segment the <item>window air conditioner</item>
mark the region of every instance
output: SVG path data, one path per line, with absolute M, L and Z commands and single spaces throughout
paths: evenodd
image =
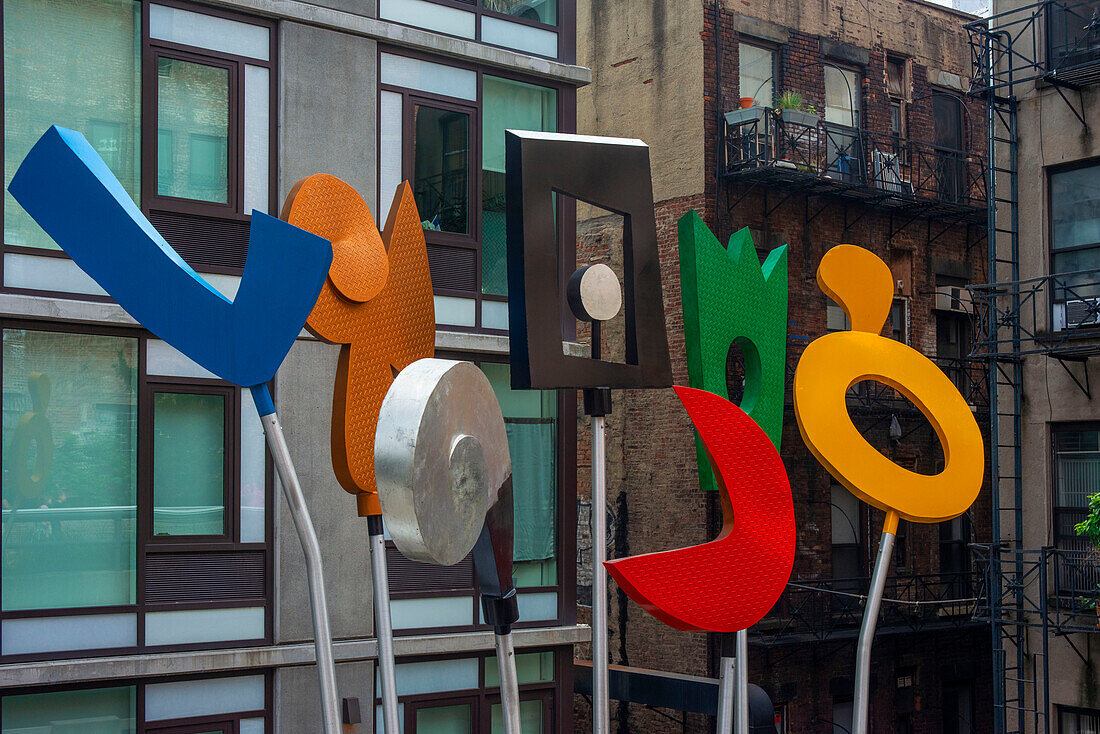
M 912 190 L 909 182 L 902 179 L 899 157 L 897 154 L 886 153 L 881 151 L 872 151 L 872 160 L 874 180 L 878 188 L 894 193 L 903 194 L 911 194 Z
M 959 313 L 970 313 L 972 304 L 970 291 L 964 286 L 938 286 L 935 293 L 935 310 Z
M 1085 326 L 1100 324 L 1100 298 L 1086 298 L 1066 301 L 1054 304 L 1054 331 L 1060 331 Z

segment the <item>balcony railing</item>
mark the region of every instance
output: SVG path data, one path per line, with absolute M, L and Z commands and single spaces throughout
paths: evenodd
M 766 644 L 777 644 L 857 638 L 870 581 L 866 578 L 820 580 L 792 581 L 777 604 L 765 619 L 752 628 L 754 641 Z M 958 628 L 971 624 L 978 593 L 980 577 L 974 572 L 888 576 L 877 634 L 905 633 L 940 628 Z
M 769 108 L 753 108 L 733 113 L 725 125 L 723 174 L 730 178 L 776 184 L 815 193 L 832 193 L 889 208 L 930 214 L 958 215 L 962 219 L 981 221 L 986 215 L 986 161 L 981 155 L 876 132 L 817 120 L 811 123 L 785 119 Z

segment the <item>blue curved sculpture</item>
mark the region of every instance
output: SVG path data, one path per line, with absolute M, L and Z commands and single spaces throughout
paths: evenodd
M 55 126 L 46 131 L 25 158 L 8 188 L 12 195 L 61 248 L 121 306 L 144 327 L 220 378 L 244 387 L 260 386 L 272 379 L 301 330 L 318 297 L 333 257 L 329 241 L 260 212 L 252 211 L 249 245 L 243 276 L 235 299 L 231 302 L 196 273 L 161 236 L 133 202 L 109 168 L 79 132 Z

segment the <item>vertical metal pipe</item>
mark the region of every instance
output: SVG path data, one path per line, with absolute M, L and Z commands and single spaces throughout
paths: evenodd
M 723 655 L 720 660 L 718 704 L 717 711 L 717 734 L 732 734 L 734 711 L 734 692 L 735 666 L 735 657 Z
M 748 675 L 748 630 L 741 630 L 736 633 L 735 642 L 736 667 L 735 672 L 736 694 L 735 717 L 735 734 L 749 734 Z
M 592 581 L 593 715 L 593 734 L 609 734 L 608 633 L 607 579 L 604 564 L 606 557 L 606 531 L 605 416 L 592 416 L 591 487 Z
M 879 615 L 884 588 L 892 554 L 898 520 L 895 512 L 889 511 L 886 523 L 881 539 L 858 641 L 853 712 L 852 734 L 868 734 L 870 668 L 872 644 Z
M 370 517 L 370 545 L 375 621 L 375 632 L 378 648 L 378 666 L 382 703 L 383 725 L 385 734 L 400 734 L 398 700 L 396 688 L 395 662 L 384 534 L 380 517 Z
M 272 454 L 288 506 L 305 555 L 309 596 L 311 605 L 323 722 L 323 731 L 327 734 L 340 734 L 339 698 L 337 689 L 332 642 L 324 583 L 322 559 L 317 538 L 277 415 L 273 412 L 260 416 L 267 443 Z
M 521 734 L 521 724 L 519 706 L 518 676 L 516 666 L 514 645 L 512 633 L 510 632 L 495 635 L 502 708 L 502 717 L 504 725 L 504 734 Z

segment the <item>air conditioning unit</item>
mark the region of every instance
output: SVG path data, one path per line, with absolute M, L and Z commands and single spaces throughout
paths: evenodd
M 883 190 L 900 194 L 912 194 L 912 188 L 909 182 L 902 179 L 899 155 L 879 151 L 872 151 L 872 161 L 874 181 L 877 187 Z
M 970 313 L 972 309 L 972 301 L 970 291 L 964 286 L 940 286 L 936 288 L 934 309 L 958 313 Z
M 1086 298 L 1066 301 L 1054 304 L 1053 312 L 1054 330 L 1059 331 L 1080 327 L 1100 324 L 1100 298 Z

